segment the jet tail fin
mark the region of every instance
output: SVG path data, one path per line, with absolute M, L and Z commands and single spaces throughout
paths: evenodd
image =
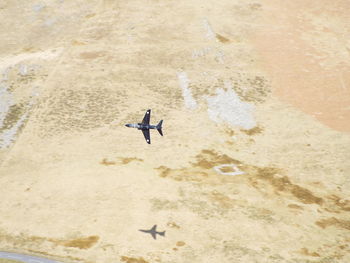
M 158 232 L 159 235 L 164 236 L 165 236 L 165 232 L 167 231 L 162 231 L 164 232 Z
M 163 136 L 162 130 L 162 126 L 163 120 L 161 120 L 157 125 L 156 127 L 160 135 Z

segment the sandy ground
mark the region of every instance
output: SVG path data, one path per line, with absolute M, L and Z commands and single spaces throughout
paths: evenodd
M 219 1 L 110 1 L 30 1 L 1 1 L 0 50 L 0 250 L 38 255 L 66 262 L 125 262 L 129 263 L 222 262 L 264 262 L 341 263 L 350 262 L 350 165 L 349 70 L 350 58 L 348 1 L 323 1 L 316 8 L 311 1 Z M 124 123 L 139 122 L 147 108 L 152 108 L 152 125 L 163 119 L 164 138 L 151 131 L 152 145 L 146 144 L 140 131 L 124 127 Z M 151 228 L 155 223 L 166 235 L 155 240 L 137 230 Z
M 5 259 L 0 259 L 0 263 L 22 263 L 19 261 Z

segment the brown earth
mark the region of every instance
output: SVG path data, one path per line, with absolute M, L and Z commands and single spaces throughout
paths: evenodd
M 350 7 L 350 2 L 346 0 L 328 1 L 320 1 L 316 4 L 311 0 L 283 1 L 269 0 L 263 2 L 261 23 L 254 37 L 255 46 L 261 57 L 261 62 L 269 75 L 272 83 L 274 94 L 284 101 L 296 107 L 332 128 L 350 133 L 350 44 L 349 40 L 350 34 L 350 17 L 347 11 Z

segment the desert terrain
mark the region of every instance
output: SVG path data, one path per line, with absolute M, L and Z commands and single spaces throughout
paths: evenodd
M 2 0 L 0 7 L 0 251 L 31 255 L 68 263 L 80 262 L 85 263 L 123 262 L 130 263 L 300 263 L 350 263 L 350 16 L 350 2 L 346 0 L 316 1 L 238 0 L 207 1 L 191 0 L 170 1 L 54 0 L 32 1 Z M 153 129 L 149 146 L 139 130 L 126 128 L 123 124 L 141 122 L 146 109 L 152 109 L 151 123 L 156 124 L 163 118 L 163 138 Z M 155 239 L 137 230 L 150 228 L 155 225 L 166 234 Z

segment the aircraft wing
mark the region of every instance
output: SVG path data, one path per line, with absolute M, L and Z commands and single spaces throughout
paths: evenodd
M 149 110 L 151 109 L 147 110 L 144 117 L 142 121 L 142 124 L 147 124 L 147 126 L 150 122 L 151 110 Z
M 151 234 L 154 239 L 156 239 L 156 232 L 152 232 Z
M 151 144 L 150 133 L 149 129 L 145 129 L 147 130 L 142 130 L 144 136 L 147 143 L 150 144 Z

